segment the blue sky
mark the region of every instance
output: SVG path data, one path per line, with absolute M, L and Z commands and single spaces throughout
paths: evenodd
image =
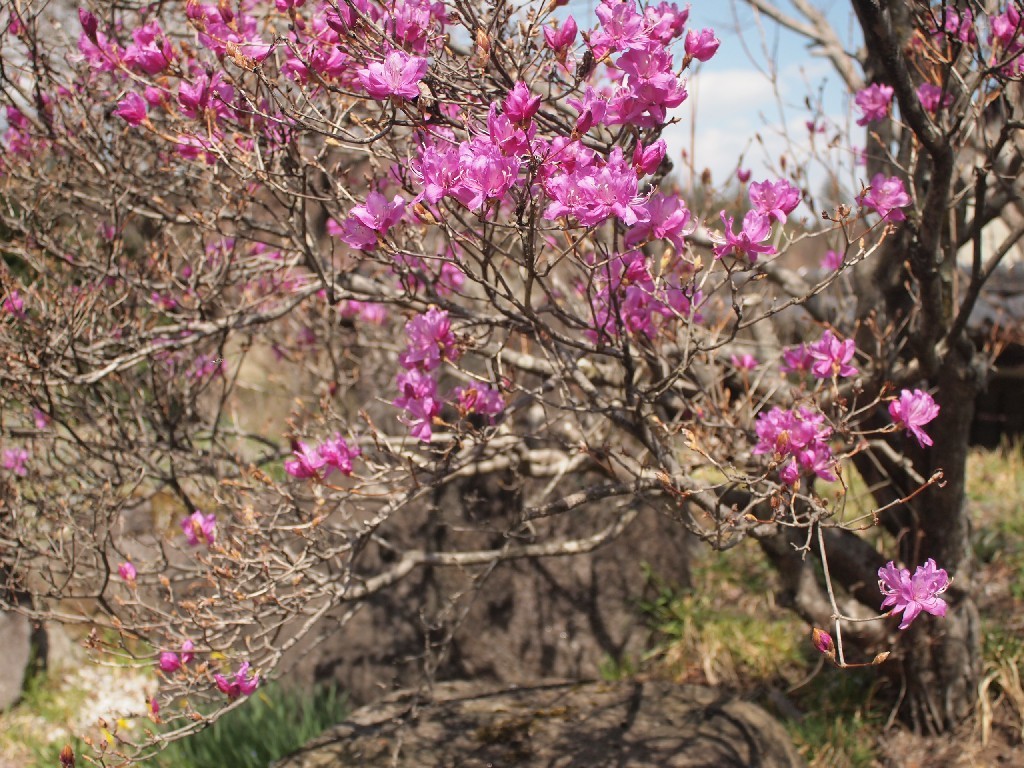
M 827 60 L 811 54 L 805 40 L 761 16 L 760 25 L 756 14 L 743 3 L 698 1 L 691 4 L 690 28 L 713 27 L 722 43 L 717 55 L 691 75 L 687 86 L 691 96 L 674 114 L 683 120 L 665 132 L 674 161 L 684 149 L 692 151 L 697 169 L 710 168 L 714 182 L 721 183 L 734 172 L 740 153 L 744 155 L 743 166 L 751 169 L 756 179 L 775 174 L 767 157 L 777 158 L 787 145 L 780 128 L 784 127 L 796 145 L 807 146 L 809 135 L 805 124 L 814 114 L 803 104 L 808 95 L 821 102 L 824 114 L 835 125 L 847 125 L 847 99 L 838 77 Z M 849 45 L 855 28 L 849 3 L 842 0 L 815 3 L 827 15 L 843 41 Z M 778 89 L 774 89 L 767 73 L 775 67 Z M 780 1 L 781 10 L 796 16 L 788 2 Z M 752 140 L 759 133 L 764 144 Z

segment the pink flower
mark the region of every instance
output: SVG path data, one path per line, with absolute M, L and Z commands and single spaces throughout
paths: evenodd
M 564 62 L 566 50 L 574 43 L 578 33 L 578 27 L 573 16 L 569 15 L 566 19 L 561 27 L 545 27 L 543 31 L 546 45 L 554 51 L 560 56 L 559 60 Z
M 781 368 L 782 373 L 805 373 L 811 370 L 814 360 L 809 353 L 806 345 L 802 344 L 796 347 L 783 349 L 782 355 L 783 361 Z
M 793 211 L 801 201 L 800 190 L 783 179 L 772 183 L 768 181 L 750 184 L 749 196 L 752 203 L 758 211 L 781 223 L 786 223 L 787 215 Z
M 734 354 L 730 357 L 731 364 L 738 370 L 752 371 L 758 367 L 759 361 L 754 357 L 748 353 L 744 353 L 741 357 Z
M 923 611 L 935 616 L 945 616 L 947 604 L 938 597 L 948 588 L 950 581 L 948 574 L 944 569 L 938 569 L 934 560 L 930 557 L 923 566 L 918 566 L 912 578 L 908 569 L 897 568 L 892 561 L 878 570 L 879 588 L 885 597 L 882 604 L 882 609 L 892 606 L 890 614 L 902 612 L 903 616 L 898 629 L 907 629 L 917 616 Z
M 134 584 L 137 578 L 137 569 L 129 560 L 120 564 L 118 568 L 118 572 L 121 579 L 130 584 Z
M 209 545 L 213 545 L 216 538 L 216 521 L 214 513 L 204 516 L 200 510 L 195 510 L 192 515 L 182 520 L 181 526 L 189 546 L 194 547 L 199 546 L 201 537 Z
M 903 183 L 898 177 L 886 177 L 880 173 L 874 176 L 868 189 L 858 197 L 858 203 L 872 208 L 883 218 L 895 222 L 904 220 L 905 216 L 900 208 L 909 205 L 911 201 L 905 190 Z
M 833 250 L 828 250 L 821 260 L 820 265 L 821 269 L 827 271 L 831 272 L 839 270 L 843 266 L 844 260 L 844 254 Z
M 627 231 L 625 241 L 626 247 L 633 248 L 644 243 L 650 239 L 667 239 L 680 253 L 684 248 L 683 239 L 694 231 L 696 224 L 691 218 L 691 214 L 684 202 L 678 195 L 657 192 L 648 199 L 644 205 L 645 213 L 640 216 L 641 220 Z
M 770 412 L 759 414 L 754 426 L 759 440 L 753 451 L 755 455 L 769 454 L 778 462 L 792 456 L 794 460 L 780 469 L 780 479 L 788 485 L 795 486 L 799 479 L 800 470 L 812 471 L 821 478 L 830 482 L 836 479 L 832 471 L 835 461 L 828 443 L 833 430 L 825 422 L 824 414 L 802 407 L 788 411 L 775 407 Z
M 425 76 L 428 66 L 427 59 L 410 55 L 399 49 L 386 54 L 383 62 L 372 62 L 367 67 L 357 70 L 357 77 L 369 96 L 378 100 L 386 99 L 392 96 L 410 99 L 420 96 L 418 84 Z
M 24 319 L 25 315 L 24 306 L 24 302 L 17 290 L 12 290 L 5 299 L 2 305 L 3 311 L 18 319 Z
M 338 432 L 333 438 L 325 441 L 318 447 L 318 452 L 325 465 L 329 467 L 328 472 L 332 469 L 336 469 L 346 476 L 352 474 L 352 459 L 360 455 L 361 451 L 358 446 L 349 446 Z
M 440 413 L 442 403 L 437 397 L 435 380 L 426 372 L 418 367 L 398 373 L 397 382 L 400 396 L 393 401 L 393 405 L 406 411 L 402 421 L 408 425 L 412 436 L 424 442 L 430 442 L 432 435 L 432 422 L 434 417 Z
M 857 124 L 861 126 L 884 119 L 888 115 L 894 91 L 892 87 L 884 84 L 875 83 L 858 92 L 854 98 L 855 105 L 861 112 L 862 116 L 857 120 Z
M 952 96 L 949 94 L 944 94 L 941 87 L 926 82 L 921 84 L 917 90 L 918 97 L 924 109 L 930 113 L 934 114 L 939 110 L 940 106 L 947 107 L 952 103 Z
M 720 214 L 725 227 L 724 237 L 716 237 L 717 241 L 723 243 L 714 248 L 714 254 L 717 259 L 734 252 L 739 257 L 746 256 L 753 264 L 760 254 L 771 254 L 777 252 L 773 245 L 760 245 L 771 236 L 772 232 L 770 220 L 767 214 L 751 209 L 744 218 L 743 227 L 738 234 L 734 232 L 734 219 L 723 211 Z
M 290 475 L 297 478 L 303 478 L 318 477 L 320 470 L 327 462 L 317 449 L 310 448 L 306 443 L 297 440 L 296 447 L 293 453 L 295 458 L 284 462 L 284 470 Z
M 933 441 L 924 431 L 921 427 L 937 417 L 940 409 L 930 394 L 919 389 L 911 390 L 902 390 L 898 400 L 891 401 L 888 407 L 890 415 L 898 427 L 904 428 L 916 438 L 921 447 L 933 446 Z
M 502 104 L 503 111 L 513 123 L 522 124 L 530 122 L 539 109 L 541 97 L 532 95 L 527 85 L 519 80 L 508 94 Z
M 130 125 L 139 125 L 145 118 L 145 100 L 139 95 L 133 91 L 129 91 L 125 96 L 118 104 L 118 108 L 113 113 Z
M 132 31 L 133 43 L 126 48 L 123 57 L 123 61 L 140 72 L 151 76 L 163 72 L 174 58 L 174 53 L 170 43 L 165 39 L 158 23 L 151 22 Z
M 453 361 L 459 358 L 456 339 L 451 329 L 450 321 L 446 311 L 432 307 L 427 312 L 412 319 L 406 324 L 405 329 L 408 339 L 406 351 L 399 356 L 400 363 L 405 369 L 420 368 L 428 372 L 438 367 L 443 359 Z
M 249 675 L 250 662 L 240 664 L 237 671 L 231 680 L 220 674 L 213 674 L 218 689 L 232 700 L 236 699 L 240 696 L 249 696 L 256 690 L 259 684 L 259 674 Z
M 646 175 L 655 173 L 661 164 L 666 154 L 667 146 L 664 139 L 659 139 L 645 149 L 639 141 L 634 151 L 632 162 L 636 170 L 638 175 Z
M 6 470 L 10 471 L 19 476 L 26 476 L 28 472 L 26 464 L 29 458 L 29 454 L 27 450 L 23 448 L 16 448 L 12 449 L 4 449 L 2 456 L 2 467 Z
M 38 408 L 33 408 L 32 411 L 33 420 L 35 425 L 38 430 L 44 430 L 48 428 L 51 420 L 47 414 Z
M 487 385 L 474 382 L 464 386 L 457 387 L 452 394 L 455 399 L 457 408 L 463 413 L 478 413 L 494 417 L 501 413 L 505 407 L 504 397 L 498 391 Z
M 702 62 L 708 61 L 718 50 L 720 41 L 716 38 L 713 29 L 704 28 L 699 33 L 691 29 L 687 33 L 684 44 L 685 51 L 687 55 L 697 59 Z
M 405 210 L 406 204 L 403 198 L 397 195 L 389 202 L 385 196 L 377 191 L 371 191 L 364 204 L 357 205 L 352 208 L 349 215 L 340 227 L 334 220 L 329 220 L 327 228 L 329 233 L 339 237 L 350 246 L 362 250 L 373 250 L 377 246 L 379 237 L 385 236 L 390 229 L 401 220 Z
M 855 353 L 855 343 L 851 338 L 841 342 L 830 330 L 826 330 L 819 341 L 810 345 L 808 349 L 809 355 L 814 361 L 811 367 L 811 371 L 818 379 L 828 379 L 835 376 L 846 377 L 857 375 L 858 370 L 849 364 Z
M 173 652 L 165 651 L 160 654 L 158 662 L 159 668 L 166 673 L 171 674 L 180 669 L 182 665 L 181 660 L 178 654 Z

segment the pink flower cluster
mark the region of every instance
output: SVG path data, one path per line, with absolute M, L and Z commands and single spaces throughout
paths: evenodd
M 443 360 L 456 361 L 460 353 L 447 312 L 432 306 L 427 312 L 412 319 L 405 326 L 407 341 L 406 349 L 398 358 L 404 370 L 398 374 L 397 380 L 400 396 L 392 403 L 397 407 L 406 410 L 405 421 L 414 437 L 426 443 L 432 438 L 432 419 L 440 413 L 442 402 L 437 393 L 437 382 L 429 373 L 441 365 Z
M 4 449 L 0 465 L 6 470 L 16 475 L 24 477 L 28 474 L 27 463 L 30 456 L 29 452 L 23 448 L 13 448 L 11 449 Z
M 770 455 L 777 463 L 787 462 L 780 472 L 780 479 L 788 485 L 795 486 L 799 480 L 801 470 L 814 472 L 818 477 L 830 482 L 836 479 L 834 472 L 835 460 L 828 442 L 833 430 L 825 422 L 824 415 L 804 407 L 788 410 L 775 407 L 769 412 L 760 414 L 756 420 L 755 429 L 759 439 L 754 451 L 755 455 Z
M 337 432 L 334 437 L 324 441 L 314 448 L 301 441 L 297 441 L 293 459 L 285 461 L 284 468 L 289 475 L 298 478 L 321 478 L 320 471 L 327 467 L 325 477 L 335 469 L 347 476 L 353 472 L 352 460 L 361 454 L 359 446 L 350 446 Z
M 592 301 L 594 319 L 593 330 L 587 330 L 588 337 L 595 341 L 617 338 L 623 334 L 641 334 L 649 338 L 655 337 L 662 318 L 691 319 L 693 309 L 702 299 L 701 292 L 684 283 L 685 273 L 667 270 L 656 279 L 642 250 L 612 255 L 607 261 L 595 267 L 595 284 L 597 288 Z
M 406 325 L 407 346 L 404 352 L 398 356 L 403 369 L 397 376 L 399 395 L 392 404 L 405 411 L 401 418 L 413 437 L 424 442 L 431 441 L 433 421 L 440 413 L 446 399 L 453 402 L 460 414 L 475 413 L 490 416 L 492 420 L 504 410 L 505 404 L 500 392 L 488 385 L 476 382 L 457 387 L 445 398 L 439 395 L 436 380 L 432 374 L 445 361 L 455 363 L 462 354 L 446 312 L 432 306 L 427 312 L 412 319 Z
M 213 676 L 218 689 L 231 700 L 237 699 L 241 696 L 248 696 L 255 692 L 261 679 L 257 673 L 249 674 L 250 662 L 242 662 L 231 679 L 217 672 Z
M 879 588 L 884 597 L 882 608 L 892 607 L 890 613 L 903 613 L 899 629 L 906 630 L 922 611 L 938 617 L 946 616 L 947 605 L 939 596 L 948 588 L 950 581 L 947 571 L 938 568 L 933 558 L 929 558 L 923 566 L 918 566 L 912 577 L 906 568 L 899 568 L 891 561 L 878 570 Z
M 723 210 L 720 214 L 724 227 L 724 235 L 712 237 L 718 244 L 714 249 L 715 258 L 720 258 L 732 254 L 739 258 L 746 258 L 753 264 L 761 254 L 776 254 L 776 248 L 770 244 L 765 244 L 772 236 L 772 220 L 785 224 L 788 217 L 801 201 L 800 191 L 783 178 L 774 182 L 765 181 L 750 184 L 748 192 L 753 208 L 745 214 L 740 232 L 736 233 L 734 217 L 730 216 Z

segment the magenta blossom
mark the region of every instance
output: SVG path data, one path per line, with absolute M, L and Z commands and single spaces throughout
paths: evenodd
M 513 123 L 520 124 L 529 123 L 540 107 L 541 97 L 532 95 L 527 85 L 519 80 L 508 94 L 502 104 L 504 112 Z
M 182 520 L 181 526 L 190 547 L 197 547 L 202 539 L 209 545 L 213 545 L 216 539 L 216 520 L 213 513 L 204 516 L 200 510 L 195 510 L 192 515 Z
M 898 400 L 891 401 L 888 407 L 889 412 L 897 426 L 905 429 L 916 438 L 921 447 L 930 446 L 934 443 L 921 427 L 937 417 L 940 409 L 930 394 L 919 389 L 912 390 L 902 390 Z
M 894 91 L 892 87 L 884 84 L 875 83 L 857 93 L 854 98 L 855 105 L 861 111 L 862 115 L 856 122 L 860 127 L 883 119 L 888 115 Z
M 249 672 L 250 665 L 248 661 L 240 664 L 237 671 L 231 680 L 220 674 L 213 674 L 218 689 L 232 700 L 236 699 L 240 696 L 249 696 L 256 690 L 259 684 L 259 675 L 254 673 L 250 677 Z
M 822 258 L 820 262 L 821 269 L 830 272 L 838 271 L 844 264 L 844 253 L 832 250 L 828 250 Z
M 177 653 L 164 651 L 160 654 L 158 662 L 159 669 L 168 674 L 172 674 L 182 667 L 180 656 Z
M 578 33 L 578 27 L 573 16 L 569 15 L 560 27 L 545 27 L 543 31 L 546 45 L 554 51 L 558 56 L 560 61 L 564 62 L 566 53 L 569 47 L 574 43 Z
M 336 469 L 344 475 L 351 475 L 353 470 L 352 459 L 362 454 L 358 446 L 349 446 L 339 433 L 335 433 L 334 437 L 323 442 L 318 448 L 318 452 L 328 468 L 328 475 L 332 469 Z
M 6 470 L 10 471 L 19 476 L 26 476 L 28 472 L 26 464 L 29 458 L 29 454 L 27 450 L 23 448 L 16 448 L 12 449 L 4 449 L 2 456 L 2 467 Z
M 420 367 L 398 373 L 397 382 L 400 396 L 393 401 L 393 405 L 406 411 L 402 418 L 403 422 L 408 425 L 412 436 L 420 441 L 427 442 L 431 440 L 433 418 L 440 413 L 442 403 L 437 396 L 435 380 Z
M 120 564 L 118 568 L 118 573 L 122 580 L 130 584 L 134 584 L 137 578 L 137 569 L 129 560 Z
M 38 430 L 44 430 L 49 427 L 51 420 L 47 414 L 38 408 L 33 408 L 32 411 L 33 420 L 35 425 Z
M 826 330 L 819 341 L 809 345 L 808 352 L 813 361 L 811 371 L 817 379 L 828 379 L 836 376 L 843 377 L 855 376 L 859 371 L 849 363 L 856 351 L 854 341 L 850 339 L 840 341 L 831 331 Z
M 494 417 L 501 413 L 505 407 L 505 403 L 501 393 L 487 385 L 474 382 L 464 386 L 457 387 L 452 393 L 457 408 L 463 413 L 475 413 L 487 415 Z
M 718 50 L 720 42 L 715 35 L 713 29 L 704 28 L 699 33 L 692 29 L 687 32 L 684 43 L 685 53 L 702 62 L 708 61 Z
M 896 567 L 892 561 L 878 570 L 879 589 L 885 597 L 882 604 L 882 609 L 892 606 L 890 614 L 902 612 L 903 616 L 898 629 L 905 630 L 922 611 L 941 617 L 946 614 L 947 604 L 937 596 L 946 591 L 950 583 L 946 570 L 937 568 L 934 559 L 929 558 L 923 566 L 918 566 L 912 577 L 908 569 Z
M 194 643 L 190 640 L 186 640 L 182 645 L 181 654 L 169 651 L 162 652 L 159 657 L 158 665 L 161 670 L 169 674 L 175 672 L 183 666 L 191 662 L 194 657 Z
M 782 373 L 806 373 L 810 371 L 814 361 L 809 352 L 806 345 L 802 344 L 796 347 L 783 349 L 782 355 L 783 361 L 781 367 Z
M 745 353 L 740 356 L 733 354 L 730 358 L 731 364 L 738 370 L 751 371 L 756 369 L 760 362 L 754 357 L 748 353 Z
M 145 100 L 135 92 L 129 92 L 118 105 L 113 113 L 126 121 L 129 125 L 136 126 L 142 123 L 147 118 L 147 108 Z
M 383 62 L 372 62 L 367 67 L 359 69 L 356 74 L 368 95 L 377 100 L 382 100 L 392 96 L 402 98 L 412 99 L 419 96 L 419 82 L 423 79 L 428 67 L 427 59 L 408 55 L 399 49 L 386 54 Z
M 320 469 L 326 464 L 326 460 L 321 456 L 318 450 L 309 446 L 304 442 L 296 441 L 296 448 L 293 453 L 295 458 L 284 462 L 284 470 L 290 475 L 297 478 L 303 478 L 318 477 Z
M 734 232 L 734 218 L 726 215 L 723 210 L 720 215 L 725 226 L 724 237 L 717 237 L 717 242 L 722 243 L 714 248 L 714 254 L 717 259 L 734 252 L 739 257 L 746 256 L 753 264 L 760 254 L 771 254 L 777 252 L 773 245 L 761 245 L 771 237 L 772 230 L 769 216 L 759 211 L 751 210 L 745 215 L 742 228 L 738 234 Z
M 25 316 L 24 303 L 17 290 L 13 290 L 4 300 L 2 306 L 3 311 L 18 319 L 24 319 Z
M 895 222 L 904 220 L 905 216 L 900 209 L 910 204 L 911 200 L 907 194 L 902 181 L 897 177 L 886 177 L 880 173 L 874 176 L 868 189 L 858 197 L 858 202 L 862 205 L 872 208 L 883 218 Z
M 408 339 L 406 351 L 399 356 L 399 361 L 405 369 L 420 368 L 427 371 L 435 370 L 443 360 L 456 361 L 459 356 L 456 337 L 452 331 L 448 313 L 432 306 L 427 312 L 412 319 L 406 324 L 405 329 Z
M 774 183 L 767 181 L 749 184 L 749 196 L 752 203 L 758 211 L 781 223 L 786 223 L 787 217 L 797 206 L 801 200 L 801 191 L 782 178 Z
M 940 106 L 944 108 L 949 106 L 952 101 L 952 96 L 944 93 L 941 87 L 928 83 L 922 83 L 917 90 L 917 94 L 923 108 L 927 111 L 933 114 L 939 110 Z

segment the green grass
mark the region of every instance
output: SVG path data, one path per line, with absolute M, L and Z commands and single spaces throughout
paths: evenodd
M 770 596 L 777 576 L 754 542 L 723 553 L 707 552 L 693 568 L 691 589 L 678 590 L 649 575 L 657 595 L 640 606 L 654 632 L 656 648 L 648 658 L 657 674 L 666 674 L 679 681 L 721 685 L 759 701 L 770 710 L 779 709 L 767 691 L 783 692 L 791 707 L 777 715 L 812 768 L 866 768 L 875 765 L 878 756 L 875 735 L 883 714 L 872 707 L 872 685 L 875 678 L 871 671 L 841 670 L 822 664 L 823 658 L 812 649 L 804 623 L 792 614 L 773 605 Z
M 329 727 L 344 720 L 348 710 L 345 697 L 334 687 L 322 687 L 311 695 L 287 689 L 278 684 L 259 689 L 240 707 L 228 713 L 206 729 L 190 737 L 174 742 L 154 760 L 149 763 L 154 768 L 263 768 L 297 750 Z

